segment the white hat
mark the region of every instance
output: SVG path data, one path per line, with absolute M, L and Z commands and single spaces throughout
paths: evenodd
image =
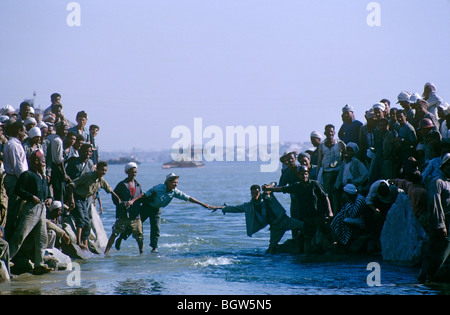
M 350 194 L 357 194 L 357 189 L 355 185 L 353 184 L 346 184 L 343 189 L 346 192 Z
M 343 112 L 352 112 L 354 111 L 352 106 L 348 105 L 347 103 L 342 109 Z
M 65 204 L 64 204 L 60 201 L 56 200 L 55 199 L 49 207 L 48 207 L 50 211 L 51 211 L 55 209 L 59 209 L 64 207 L 64 209 L 68 209 L 69 207 Z
M 9 104 L 5 106 L 2 110 L 2 114 L 6 115 L 7 114 L 16 112 L 15 111 L 15 109 Z
M 386 110 L 385 109 L 385 105 L 382 103 L 377 103 L 373 105 L 372 108 L 375 109 L 380 109 L 382 111 Z
M 418 99 L 419 100 L 423 98 L 419 95 L 421 94 L 415 93 L 413 93 L 410 98 L 409 100 L 409 104 L 410 103 L 412 104 L 417 103 Z
M 10 117 L 5 115 L 1 115 L 3 116 L 0 116 L 0 123 L 6 122 L 6 121 L 10 119 Z
M 43 117 L 43 121 L 45 122 L 49 122 L 53 123 L 55 121 L 55 117 L 51 115 L 46 115 Z
M 137 164 L 134 162 L 130 162 L 126 164 L 125 167 L 125 173 L 128 173 L 129 170 L 133 168 L 137 168 Z
M 42 136 L 41 131 L 39 127 L 34 127 L 32 128 L 28 131 L 28 134 L 31 139 L 32 138 L 39 136 L 40 138 L 41 134 Z
M 171 173 L 166 176 L 166 180 L 168 180 L 172 178 L 179 178 L 179 175 L 173 174 L 175 173 Z
M 41 121 L 37 124 L 37 127 L 42 128 L 48 128 L 48 126 L 45 122 Z
M 26 126 L 30 124 L 37 124 L 37 122 L 35 118 L 31 117 L 27 118 L 24 122 L 25 127 Z
M 317 131 L 312 131 L 310 135 L 310 137 L 322 139 L 322 135 Z
M 409 101 L 410 97 L 411 96 L 409 92 L 403 91 L 398 95 L 397 99 L 398 99 L 397 103 L 399 103 L 401 101 Z
M 54 201 L 53 201 L 51 205 L 48 207 L 51 212 L 52 210 L 62 208 L 62 204 L 61 201 L 56 200 Z

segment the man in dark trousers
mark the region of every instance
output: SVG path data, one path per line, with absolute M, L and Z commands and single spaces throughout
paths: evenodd
M 34 238 L 34 250 L 35 254 L 34 261 L 34 274 L 41 274 L 52 270 L 44 264 L 43 251 L 47 244 L 46 211 L 46 206 L 51 206 L 52 200 L 44 172 L 45 168 L 45 158 L 42 151 L 36 150 L 29 157 L 30 170 L 23 172 L 18 179 L 15 190 L 16 195 L 26 202 L 21 207 L 14 232 L 9 242 L 11 260 L 18 253 L 23 243 L 29 234 L 32 233 Z
M 141 186 L 136 179 L 138 166 L 135 162 L 130 162 L 125 165 L 125 173 L 127 174 L 127 178 L 118 183 L 114 190 L 121 200 L 121 203 L 113 197 L 113 201 L 116 206 L 116 220 L 113 226 L 113 231 L 105 250 L 105 255 L 107 255 L 117 236 L 120 235 L 120 236 L 116 243 L 116 249 L 120 250 L 120 244 L 122 240 L 127 238 L 131 233 L 138 243 L 139 252 L 143 254 L 143 229 L 140 216 L 141 206 L 141 202 L 136 202 L 130 205 L 130 201 L 142 194 L 142 190 Z
M 268 225 L 270 225 L 270 238 L 269 247 L 266 253 L 275 253 L 278 247 L 278 243 L 282 238 L 287 230 L 301 230 L 303 227 L 303 223 L 296 219 L 287 216 L 286 211 L 275 197 L 269 191 L 261 195 L 261 187 L 258 185 L 253 185 L 250 187 L 251 195 L 251 199 L 249 202 L 236 206 L 213 207 L 215 212 L 218 208 L 222 208 L 223 214 L 230 213 L 245 213 L 247 234 L 250 238 L 254 234 Z M 263 187 L 270 187 L 266 185 Z
M 266 192 L 276 192 L 291 193 L 295 194 L 299 209 L 299 220 L 303 222 L 304 249 L 305 253 L 326 250 L 329 244 L 325 236 L 329 234 L 325 230 L 325 226 L 327 219 L 333 216 L 333 214 L 328 196 L 318 181 L 309 179 L 309 169 L 303 165 L 298 170 L 299 181 L 290 185 L 281 187 L 272 187 L 265 185 L 261 188 Z M 318 238 L 320 234 L 321 239 Z

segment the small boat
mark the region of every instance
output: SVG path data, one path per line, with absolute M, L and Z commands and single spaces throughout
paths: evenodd
M 195 168 L 204 167 L 205 165 L 201 160 L 200 158 L 195 158 L 198 154 L 193 153 L 197 151 L 195 149 L 194 146 L 191 150 L 191 158 L 187 160 L 184 160 L 182 154 L 183 156 L 183 150 L 181 147 L 178 152 L 177 160 L 173 160 L 169 162 L 164 163 L 162 167 L 163 169 L 178 168 Z
M 206 165 L 202 162 L 198 161 L 171 161 L 163 164 L 162 168 L 164 169 L 177 168 L 196 168 L 203 167 Z
M 136 159 L 132 153 L 130 156 L 131 157 L 121 157 L 117 159 L 110 159 L 106 162 L 109 164 L 113 164 L 111 165 L 118 164 L 125 164 L 131 162 L 133 162 L 137 164 L 141 164 L 141 162 Z

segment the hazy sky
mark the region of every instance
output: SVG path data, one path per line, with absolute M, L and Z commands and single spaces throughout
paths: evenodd
M 322 0 L 314 1 L 292 0 L 94 0 L 78 0 L 81 26 L 68 26 L 66 17 L 76 11 L 67 11 L 69 0 L 0 0 L 0 107 L 10 104 L 16 107 L 36 91 L 36 105 L 48 107 L 50 93 L 61 92 L 65 115 L 73 121 L 78 110 L 87 110 L 89 117 L 88 124 L 97 123 L 101 128 L 97 142 L 105 151 L 160 148 L 169 149 L 177 141 L 170 136 L 176 126 L 185 125 L 193 129 L 194 117 L 202 118 L 204 128 L 209 125 L 225 126 L 279 126 L 281 141 L 308 141 L 311 130 L 323 131 L 324 124 L 333 123 L 339 128 L 341 109 L 345 104 L 353 105 L 357 119 L 364 121 L 363 112 L 384 97 L 395 103 L 399 92 L 403 90 L 422 93 L 424 84 L 429 81 L 435 83 L 439 95 L 450 103 L 450 0 L 399 0 L 377 1 L 381 26 L 369 26 L 367 22 L 369 0 Z

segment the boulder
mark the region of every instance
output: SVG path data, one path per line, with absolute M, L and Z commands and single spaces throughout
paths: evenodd
M 61 251 L 56 248 L 48 248 L 43 250 L 44 252 L 44 261 L 47 265 L 55 270 L 64 270 L 68 269 L 69 266 L 71 266 L 71 258 L 67 255 L 63 254 Z
M 5 261 L 0 261 L 0 282 L 10 282 L 10 276 L 8 272 L 7 268 L 4 262 Z
M 108 237 L 105 230 L 102 222 L 96 207 L 93 203 L 90 210 L 92 219 L 91 226 L 91 232 L 89 238 L 89 246 L 91 251 L 96 254 L 102 254 L 106 248 L 108 241 Z M 72 258 L 79 259 L 85 259 L 92 256 L 90 252 L 84 251 L 77 245 L 76 234 L 76 226 L 74 220 L 72 216 L 69 216 L 64 219 L 63 228 L 69 236 L 71 240 L 71 244 L 67 245 L 62 243 L 62 249 L 64 253 Z
M 93 256 L 91 252 L 81 249 L 76 243 L 72 242 L 69 244 L 61 244 L 61 248 L 63 253 L 69 256 L 70 258 L 75 259 L 86 259 Z
M 404 263 L 411 265 L 417 265 L 421 262 L 424 244 L 428 237 L 425 231 L 413 213 L 409 197 L 404 193 L 398 195 L 397 199 L 388 212 L 381 234 L 380 239 L 382 250 L 382 256 L 385 261 Z
M 108 237 L 104 228 L 103 224 L 96 207 L 93 203 L 91 206 L 91 215 L 92 219 L 91 228 L 91 234 L 89 239 L 91 248 L 94 252 L 103 253 L 106 248 L 108 241 Z

